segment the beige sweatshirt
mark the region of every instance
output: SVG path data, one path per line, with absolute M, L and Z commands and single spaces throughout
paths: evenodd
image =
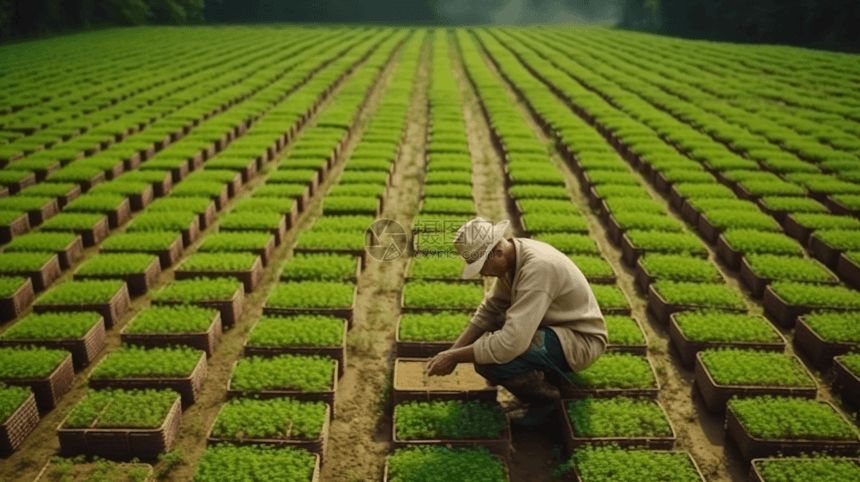
M 516 253 L 516 264 L 513 280 L 507 273 L 505 281 L 497 278 L 470 322 L 486 332 L 473 344 L 476 362 L 480 364 L 505 364 L 524 353 L 529 347 L 538 328 L 547 326 L 556 333 L 568 364 L 575 372 L 586 368 L 603 352 L 608 341 L 608 334 L 605 321 L 592 291 L 582 272 L 568 256 L 546 243 L 528 238 L 512 238 Z

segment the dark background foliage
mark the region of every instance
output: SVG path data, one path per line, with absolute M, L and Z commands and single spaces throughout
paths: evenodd
M 158 24 L 293 22 L 302 23 L 381 23 L 425 25 L 565 23 L 597 23 L 683 36 L 749 42 L 779 43 L 843 49 L 860 49 L 860 0 L 315 0 L 309 1 L 287 0 L 0 0 L 0 40 L 23 39 L 95 27 Z
M 620 26 L 688 37 L 726 40 L 746 42 L 790 44 L 855 50 L 860 48 L 860 1 L 856 0 L 625 0 Z

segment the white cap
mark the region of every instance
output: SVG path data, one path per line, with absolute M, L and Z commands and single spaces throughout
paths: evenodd
M 481 217 L 476 217 L 466 223 L 458 229 L 453 242 L 456 249 L 466 263 L 462 276 L 463 280 L 472 278 L 480 272 L 491 250 L 501 240 L 510 224 L 508 220 L 504 220 L 495 225 L 490 221 Z

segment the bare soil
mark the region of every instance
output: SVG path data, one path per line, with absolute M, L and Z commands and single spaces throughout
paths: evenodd
M 434 390 L 481 390 L 487 388 L 486 380 L 476 373 L 472 364 L 459 364 L 450 375 L 442 377 L 430 377 L 425 374 L 425 362 L 413 361 L 398 361 L 396 363 L 394 387 L 399 390 L 417 390 L 421 389 Z

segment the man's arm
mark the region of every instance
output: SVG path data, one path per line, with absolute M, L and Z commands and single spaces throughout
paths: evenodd
M 455 349 L 470 345 L 474 343 L 485 331 L 473 323 L 469 323 L 450 349 Z
M 508 363 L 527 350 L 544 315 L 552 300 L 549 294 L 540 290 L 527 290 L 522 293 L 517 302 L 513 304 L 507 312 L 508 320 L 500 330 L 493 333 L 478 343 L 473 342 L 480 337 L 479 333 L 467 346 L 457 347 L 441 352 L 428 362 L 425 372 L 430 376 L 451 374 L 459 363 L 501 364 Z M 470 324 L 458 340 L 473 336 L 475 332 L 469 329 L 480 330 Z
M 500 329 L 506 318 L 506 312 L 511 304 L 511 294 L 500 280 L 496 279 L 491 287 L 490 292 L 486 294 L 484 298 L 474 314 L 471 324 L 479 328 L 483 331 L 494 331 Z
M 438 354 L 426 364 L 426 373 L 430 376 L 450 375 L 459 363 L 475 363 L 473 344 L 485 331 L 492 331 L 500 329 L 504 322 L 507 310 L 511 305 L 511 298 L 510 293 L 502 283 L 497 278 L 490 291 L 479 306 L 472 320 L 451 348 Z
M 534 289 L 520 291 L 518 299 L 507 311 L 507 320 L 501 329 L 490 334 L 471 346 L 473 350 L 473 356 L 479 364 L 507 364 L 527 350 L 544 316 L 552 301 L 551 295 L 545 291 Z

